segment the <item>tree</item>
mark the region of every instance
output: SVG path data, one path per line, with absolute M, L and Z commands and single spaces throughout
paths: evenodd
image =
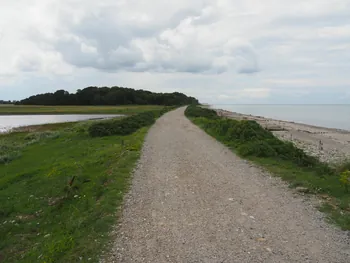
M 149 91 L 126 88 L 114 86 L 110 88 L 108 87 L 100 87 L 91 86 L 83 89 L 78 89 L 75 94 L 71 94 L 67 91 L 63 90 L 58 90 L 53 93 L 38 94 L 17 102 L 16 104 L 31 105 L 116 105 L 141 104 L 145 105 L 149 104 L 158 105 L 177 105 L 198 104 L 198 100 L 192 97 L 189 97 L 182 93 L 177 92 L 171 93 L 154 93 Z

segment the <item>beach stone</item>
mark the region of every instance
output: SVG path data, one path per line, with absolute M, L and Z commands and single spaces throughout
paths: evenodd
M 297 187 L 296 186 L 296 191 L 303 193 L 308 193 L 310 190 L 309 189 L 305 187 L 299 187 L 301 186 Z

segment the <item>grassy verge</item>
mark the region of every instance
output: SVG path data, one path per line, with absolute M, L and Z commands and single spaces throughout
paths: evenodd
M 96 122 L 83 122 L 57 125 L 40 126 L 40 131 L 32 132 L 17 132 L 4 135 L 0 135 L 0 156 L 10 155 L 0 166 L 0 262 L 98 262 L 98 258 L 102 248 L 107 244 L 109 231 L 117 219 L 116 208 L 120 206 L 124 194 L 128 188 L 130 175 L 139 155 L 148 126 L 139 127 L 136 131 L 124 136 L 116 135 L 101 137 L 91 137 L 88 132 L 89 127 Z
M 218 117 L 215 111 L 194 106 L 189 106 L 186 111 L 186 116 L 190 118 L 194 123 L 221 142 L 226 145 L 240 156 L 249 160 L 265 168 L 275 175 L 289 182 L 290 187 L 296 188 L 305 193 L 316 194 L 324 199 L 324 204 L 320 209 L 326 213 L 330 221 L 338 225 L 345 230 L 350 230 L 350 193 L 340 179 L 340 173 L 345 171 L 347 164 L 337 171 L 326 164 L 313 157 L 309 156 L 304 152 L 296 147 L 291 143 L 282 141 L 277 138 L 270 132 L 262 128 L 259 124 L 254 121 L 240 121 Z
M 163 106 L 151 105 L 134 105 L 112 106 L 44 106 L 10 105 L 0 106 L 0 115 L 14 115 L 37 114 L 124 114 L 129 115 L 146 111 L 153 110 L 157 110 L 163 108 Z

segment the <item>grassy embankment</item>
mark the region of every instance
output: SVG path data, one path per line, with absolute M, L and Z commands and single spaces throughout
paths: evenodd
M 151 113 L 144 113 L 141 117 L 137 115 L 119 120 L 111 120 L 95 122 L 52 124 L 38 126 L 38 131 L 32 132 L 17 132 L 0 136 L 0 262 L 97 262 L 102 249 L 108 240 L 108 234 L 117 218 L 116 210 L 122 202 L 123 196 L 128 187 L 131 172 L 139 156 L 143 141 L 148 128 L 164 111 L 158 110 Z
M 9 115 L 44 114 L 123 114 L 127 115 L 131 114 L 140 113 L 145 111 L 161 109 L 163 106 L 151 105 L 136 105 L 114 106 L 38 106 L 16 105 L 2 105 L 0 108 L 0 115 Z
M 274 174 L 289 182 L 291 188 L 296 188 L 300 191 L 310 194 L 316 194 L 324 199 L 324 203 L 320 208 L 320 210 L 327 213 L 331 222 L 335 223 L 345 230 L 350 230 L 350 193 L 347 185 L 342 183 L 340 179 L 340 174 L 350 168 L 350 166 L 345 164 L 337 169 L 333 168 L 313 157 L 309 156 L 300 149 L 296 148 L 292 143 L 282 141 L 277 138 L 270 132 L 262 128 L 259 124 L 254 121 L 241 121 L 221 118 L 217 116 L 215 111 L 194 106 L 189 106 L 186 111 L 186 116 L 191 119 L 194 123 L 238 154 L 242 157 L 251 161 L 265 168 Z

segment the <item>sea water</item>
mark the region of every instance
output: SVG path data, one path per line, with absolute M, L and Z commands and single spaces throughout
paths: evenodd
M 236 104 L 229 105 L 227 104 L 218 104 L 216 105 L 212 105 L 213 108 L 226 110 L 239 113 L 248 114 L 280 120 L 290 121 L 300 123 L 324 127 L 350 130 L 350 105 L 270 105 Z
M 14 128 L 23 126 L 36 125 L 46 124 L 50 123 L 73 122 L 86 120 L 97 119 L 101 119 L 117 117 L 121 117 L 123 115 L 97 114 L 68 114 L 64 115 L 0 115 L 0 133 L 9 131 Z

